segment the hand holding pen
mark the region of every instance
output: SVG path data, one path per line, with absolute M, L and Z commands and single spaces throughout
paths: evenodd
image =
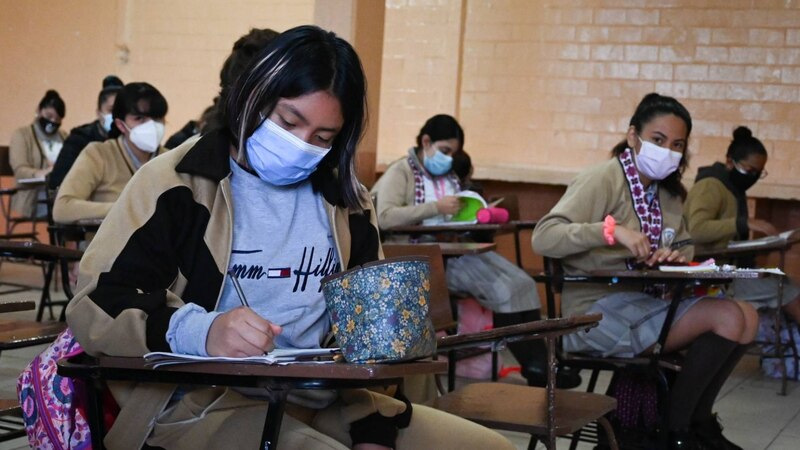
M 220 315 L 213 321 L 208 333 L 206 344 L 207 353 L 211 356 L 241 357 L 262 355 L 274 349 L 274 338 L 282 332 L 281 327 L 263 318 L 250 308 L 236 277 L 229 273 L 230 278 L 239 299 L 243 306 L 226 312 Z

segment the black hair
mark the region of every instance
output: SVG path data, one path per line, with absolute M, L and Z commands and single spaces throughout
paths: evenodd
M 112 112 L 113 119 L 119 119 L 124 121 L 126 116 L 130 114 L 138 114 L 154 119 L 161 119 L 166 116 L 168 109 L 167 101 L 157 89 L 148 83 L 144 82 L 132 82 L 119 89 L 115 100 Z M 108 137 L 115 138 L 122 134 L 116 126 L 112 126 Z M 140 110 L 139 105 L 143 100 L 145 104 L 144 109 Z
M 44 96 L 40 101 L 38 105 L 38 110 L 40 111 L 45 108 L 52 107 L 62 120 L 65 116 L 65 103 L 57 91 L 51 89 L 47 90 Z
M 440 114 L 432 117 L 426 121 L 416 138 L 417 149 L 422 148 L 422 135 L 428 135 L 432 142 L 455 138 L 459 140 L 460 146 L 458 150 L 464 146 L 464 133 L 462 128 L 455 118 L 449 115 L 444 114 Z
M 340 103 L 344 124 L 332 143 L 332 148 L 321 161 L 315 172 L 336 180 L 344 205 L 358 210 L 362 209 L 361 187 L 357 179 L 355 168 L 355 153 L 365 125 L 366 117 L 366 81 L 361 63 L 353 47 L 346 41 L 316 26 L 307 25 L 293 28 L 279 35 L 255 58 L 232 86 L 229 97 L 224 105 L 225 122 L 234 139 L 234 144 L 239 150 L 238 161 L 243 162 L 246 157 L 246 140 L 263 121 L 261 114 L 269 116 L 280 98 L 294 98 L 320 91 L 329 91 Z M 338 175 L 334 175 L 334 169 L 338 169 Z
M 751 154 L 767 155 L 766 148 L 760 140 L 754 137 L 751 130 L 744 126 L 738 126 L 733 133 L 733 139 L 727 150 L 726 156 L 737 162 L 745 159 Z
M 691 116 L 687 109 L 675 98 L 654 93 L 648 93 L 640 102 L 628 124 L 634 127 L 638 135 L 646 124 L 658 117 L 671 114 L 676 116 L 684 122 L 687 128 L 687 140 L 691 133 L 692 127 L 692 121 Z M 689 153 L 687 144 L 677 170 L 659 182 L 660 186 L 667 190 L 671 194 L 685 199 L 687 192 L 681 181 L 683 173 L 688 165 L 688 157 Z M 627 140 L 623 140 L 612 149 L 612 155 L 617 156 L 628 148 Z
M 115 95 L 124 85 L 122 81 L 118 77 L 114 75 L 108 75 L 103 79 L 102 84 L 102 88 L 98 95 L 97 108 L 99 111 L 101 107 L 111 95 Z
M 468 153 L 461 149 L 452 154 L 452 169 L 458 177 L 460 181 L 464 184 L 470 174 L 472 166 L 471 158 Z

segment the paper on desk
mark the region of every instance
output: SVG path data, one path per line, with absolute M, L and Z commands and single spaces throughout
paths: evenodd
M 45 182 L 45 177 L 33 177 L 29 178 L 22 178 L 15 181 L 19 184 L 26 184 L 41 183 Z
M 665 265 L 659 266 L 659 270 L 665 272 L 685 272 L 689 273 L 702 272 L 710 272 L 719 271 L 720 267 L 715 264 L 707 264 L 709 265 L 681 266 L 673 266 Z
M 168 365 L 204 362 L 217 362 L 263 364 L 270 365 L 274 364 L 283 365 L 299 363 L 328 363 L 335 362 L 332 358 L 335 354 L 339 354 L 339 348 L 317 348 L 315 349 L 276 349 L 265 355 L 238 358 L 232 357 L 208 357 L 167 352 L 152 352 L 144 355 L 146 364 L 155 368 Z M 325 359 L 317 360 L 311 358 L 322 357 Z

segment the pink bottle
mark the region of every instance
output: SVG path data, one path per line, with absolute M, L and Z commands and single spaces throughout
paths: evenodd
M 506 208 L 492 207 L 489 208 L 482 208 L 476 212 L 476 216 L 478 223 L 484 224 L 489 223 L 500 224 L 509 222 L 509 212 Z

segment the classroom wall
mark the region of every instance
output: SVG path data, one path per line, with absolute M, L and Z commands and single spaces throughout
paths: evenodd
M 164 94 L 170 107 L 167 117 L 167 135 L 179 130 L 188 120 L 197 118 L 218 92 L 219 71 L 235 40 L 253 27 L 270 28 L 281 31 L 300 24 L 314 23 L 314 0 L 63 0 L 55 2 L 42 0 L 0 0 L 0 84 L 0 144 L 7 144 L 13 130 L 32 121 L 37 104 L 48 88 L 56 88 L 65 100 L 68 111 L 64 123 L 67 129 L 93 120 L 102 77 L 113 72 L 126 81 L 148 81 Z
M 733 129 L 740 124 L 748 125 L 770 150 L 769 176 L 750 191 L 752 196 L 800 199 L 800 183 L 794 175 L 800 170 L 800 127 L 796 127 L 800 106 L 800 2 L 793 0 L 444 0 L 436 1 L 388 0 L 378 158 L 381 166 L 403 155 L 427 117 L 442 112 L 456 115 L 465 127 L 467 151 L 472 155 L 478 178 L 564 185 L 582 168 L 605 159 L 611 147 L 621 139 L 638 100 L 653 90 L 679 98 L 692 112 L 695 126 L 690 144 L 692 162 L 686 178 L 690 183 L 698 166 L 723 158 Z

